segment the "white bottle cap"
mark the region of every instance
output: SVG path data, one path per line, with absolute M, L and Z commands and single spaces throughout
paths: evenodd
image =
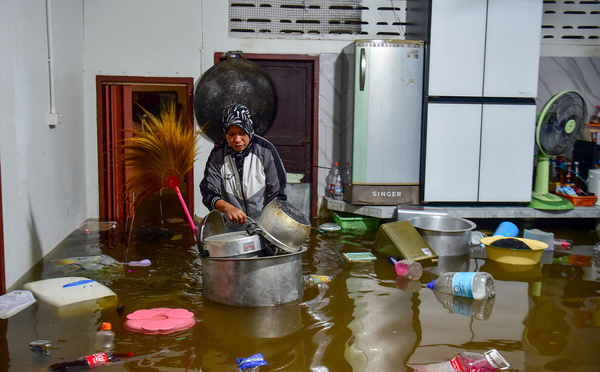
M 484 353 L 485 356 L 488 362 L 495 367 L 501 369 L 499 370 L 504 370 L 509 369 L 510 365 L 495 348 L 490 350 Z

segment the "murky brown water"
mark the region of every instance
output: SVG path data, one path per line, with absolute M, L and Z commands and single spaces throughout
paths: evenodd
M 495 347 L 510 362 L 512 371 L 598 371 L 600 366 L 600 275 L 597 268 L 552 263 L 552 254 L 543 256 L 542 264 L 531 267 L 506 267 L 481 258 L 482 254 L 476 250 L 471 257 L 441 258 L 438 266 L 426 269 L 421 280 L 423 284 L 445 271 L 488 271 L 495 277 L 497 296 L 492 302 L 476 303 L 448 298 L 397 279 L 391 265 L 383 258 L 367 263 L 349 263 L 342 258 L 342 252 L 369 250 L 375 236 L 375 231 L 360 234 L 311 232 L 308 251 L 302 257 L 304 274 L 332 275 L 333 282 L 307 289 L 301 302 L 262 308 L 239 308 L 213 303 L 202 297 L 201 262 L 189 226 L 167 226 L 176 232 L 175 240 L 155 241 L 133 240 L 127 249 L 120 230 L 85 234 L 77 230 L 25 277 L 22 284 L 36 279 L 66 276 L 49 259 L 106 254 L 120 261 L 151 259 L 150 267 L 126 267 L 121 271 L 78 272 L 70 275 L 90 277 L 104 284 L 117 293 L 122 312 L 115 307 L 74 316 L 60 317 L 55 310 L 38 302 L 6 320 L 0 320 L 0 370 L 19 371 L 44 371 L 52 363 L 73 359 L 92 353 L 95 334 L 101 322 L 110 321 L 116 334 L 116 352 L 133 352 L 137 359 L 101 368 L 107 371 L 237 371 L 236 359 L 262 353 L 268 363 L 260 371 L 410 371 L 418 365 L 447 360 L 465 349 L 479 353 Z M 194 313 L 197 323 L 190 329 L 166 335 L 145 335 L 124 329 L 125 316 L 136 310 L 156 307 L 186 308 Z M 597 241 L 595 232 L 584 227 L 576 230 L 560 229 L 564 237 L 573 238 L 578 246 L 575 253 L 591 256 L 591 245 Z M 49 356 L 40 356 L 29 351 L 28 343 L 40 339 L 48 339 L 54 344 Z

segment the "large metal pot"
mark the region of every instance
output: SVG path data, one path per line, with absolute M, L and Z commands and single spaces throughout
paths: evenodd
M 278 200 L 274 200 L 266 205 L 263 209 L 258 219 L 254 222 L 256 230 L 272 243 L 278 247 L 288 252 L 297 252 L 306 241 L 310 233 L 310 222 L 307 216 L 306 216 L 290 203 L 286 201 Z
M 301 299 L 304 295 L 302 272 L 302 253 L 306 251 L 307 246 L 294 253 L 288 253 L 272 256 L 245 258 L 238 257 L 224 258 L 202 258 L 202 284 L 204 297 L 212 301 L 229 305 L 246 307 L 267 306 L 282 304 Z
M 217 144 L 225 140 L 222 124 L 222 112 L 229 104 L 239 103 L 248 107 L 251 112 L 255 133 L 263 135 L 270 129 L 276 117 L 278 101 L 276 89 L 270 75 L 255 63 L 245 59 L 241 51 L 228 51 L 225 60 L 216 64 L 204 73 L 195 89 L 194 100 L 194 109 L 197 121 L 202 127 L 204 132 Z
M 409 218 L 409 221 L 417 230 L 438 256 L 464 255 L 469 253 L 470 249 L 470 232 L 477 226 L 473 222 L 462 218 L 450 216 L 425 216 Z

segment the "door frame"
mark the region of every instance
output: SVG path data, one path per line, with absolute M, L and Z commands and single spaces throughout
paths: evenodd
M 188 128 L 194 130 L 193 93 L 194 82 L 192 77 L 152 77 L 96 75 L 97 130 L 98 152 L 98 176 L 99 198 L 99 218 L 104 219 L 115 215 L 118 203 L 111 201 L 111 193 L 116 181 L 124 183 L 124 176 L 115 181 L 108 175 L 110 167 L 115 164 L 108 164 L 115 156 L 108 157 L 109 153 L 117 149 L 111 147 L 116 135 L 114 127 L 108 127 L 109 119 L 108 103 L 103 90 L 104 85 L 111 84 L 129 86 L 135 85 L 154 86 L 184 85 L 186 89 L 185 106 L 185 121 Z M 194 192 L 193 169 L 186 174 L 186 183 L 181 188 L 185 190 L 185 202 L 190 210 L 194 211 Z M 131 97 L 122 97 L 121 103 L 126 102 L 130 103 Z M 119 157 L 119 151 L 115 155 Z M 110 138 L 112 132 L 114 135 Z M 116 185 L 121 187 L 125 185 Z
M 311 152 L 312 164 L 309 165 L 313 170 L 311 173 L 311 218 L 315 221 L 318 217 L 318 165 L 319 139 L 318 135 L 319 131 L 318 125 L 319 99 L 319 57 L 315 55 L 283 54 L 265 54 L 243 53 L 245 59 L 252 60 L 262 60 L 309 61 L 313 62 L 313 80 L 312 84 L 313 90 L 313 100 L 312 104 L 313 108 L 311 116 L 312 126 L 311 132 L 312 136 L 312 154 Z M 227 57 L 225 52 L 214 52 L 214 63 L 215 65 Z
M 3 226 L 2 203 L 2 197 L 1 168 L 0 171 L 0 295 L 7 293 L 6 292 L 6 281 L 5 260 L 4 243 Z

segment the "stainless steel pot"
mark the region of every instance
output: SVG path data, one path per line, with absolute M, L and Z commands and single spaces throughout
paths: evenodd
M 302 272 L 302 253 L 306 251 L 307 246 L 294 253 L 288 253 L 272 256 L 246 258 L 242 257 L 220 258 L 202 258 L 202 278 L 203 296 L 212 301 L 224 304 L 245 307 L 268 306 L 282 304 L 301 299 L 304 295 Z
M 263 249 L 262 237 L 255 235 L 251 235 L 245 231 L 226 232 L 224 220 L 222 215 L 219 211 L 213 210 L 201 221 L 198 230 L 198 245 L 200 249 L 200 253 L 202 257 L 228 257 L 239 256 L 250 257 L 258 255 Z
M 470 250 L 470 231 L 477 227 L 473 222 L 462 218 L 450 216 L 425 216 L 410 218 L 409 221 L 417 230 L 438 256 L 447 256 L 468 254 Z
M 274 200 L 266 205 L 263 209 L 258 219 L 252 222 L 252 228 L 278 247 L 288 252 L 297 252 L 306 241 L 310 233 L 310 222 L 307 216 L 306 216 L 290 203 L 286 201 L 278 200 Z
M 260 240 L 260 236 L 256 235 L 251 236 L 245 231 L 238 231 L 215 235 L 204 239 L 203 246 L 204 256 L 211 257 L 257 256 L 262 249 L 262 245 Z

